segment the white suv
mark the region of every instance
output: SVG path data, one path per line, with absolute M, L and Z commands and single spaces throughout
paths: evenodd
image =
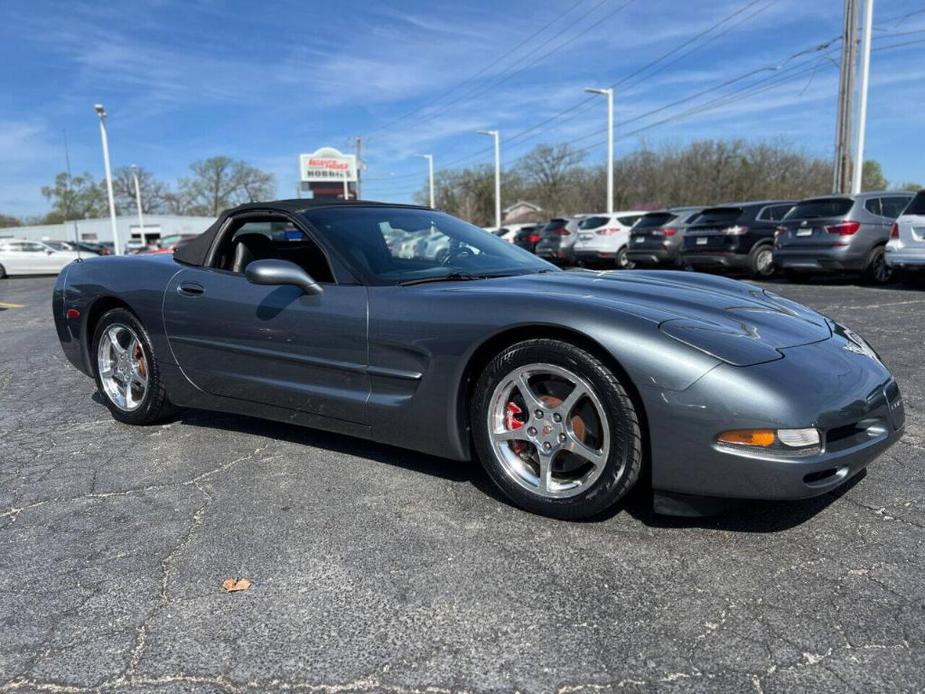
M 895 269 L 925 271 L 925 190 L 921 190 L 913 199 L 893 224 L 890 233 L 890 238 L 885 249 L 885 261 L 888 267 Z
M 630 229 L 647 212 L 643 211 L 621 211 L 611 214 L 603 213 L 587 216 L 578 223 L 578 237 L 574 246 L 575 260 L 580 264 L 590 266 L 596 265 L 623 268 L 629 267 L 630 263 L 627 258 L 627 249 Z

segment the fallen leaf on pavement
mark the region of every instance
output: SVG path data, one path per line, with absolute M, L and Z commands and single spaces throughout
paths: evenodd
M 222 587 L 228 592 L 244 591 L 250 588 L 252 584 L 248 579 L 243 578 L 239 579 L 230 578 L 223 581 Z

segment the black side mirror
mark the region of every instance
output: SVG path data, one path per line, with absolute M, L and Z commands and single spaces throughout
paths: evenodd
M 47 249 L 46 252 L 47 255 L 52 255 L 55 251 L 51 249 Z
M 291 285 L 299 287 L 307 295 L 315 295 L 323 293 L 323 289 L 307 272 L 297 265 L 289 261 L 276 259 L 264 259 L 250 262 L 245 269 L 245 276 L 249 282 L 259 285 Z

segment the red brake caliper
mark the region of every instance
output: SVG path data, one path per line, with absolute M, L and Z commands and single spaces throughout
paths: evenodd
M 507 430 L 516 430 L 524 427 L 524 422 L 514 417 L 522 413 L 522 409 L 514 402 L 508 402 L 505 409 L 504 423 Z M 518 455 L 526 449 L 527 445 L 525 441 L 516 441 L 511 441 L 511 449 Z

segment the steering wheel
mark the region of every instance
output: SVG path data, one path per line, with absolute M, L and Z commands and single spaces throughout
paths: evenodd
M 467 246 L 461 246 L 458 242 L 451 245 L 441 265 L 446 266 L 452 264 L 453 262 L 474 256 L 471 248 Z

